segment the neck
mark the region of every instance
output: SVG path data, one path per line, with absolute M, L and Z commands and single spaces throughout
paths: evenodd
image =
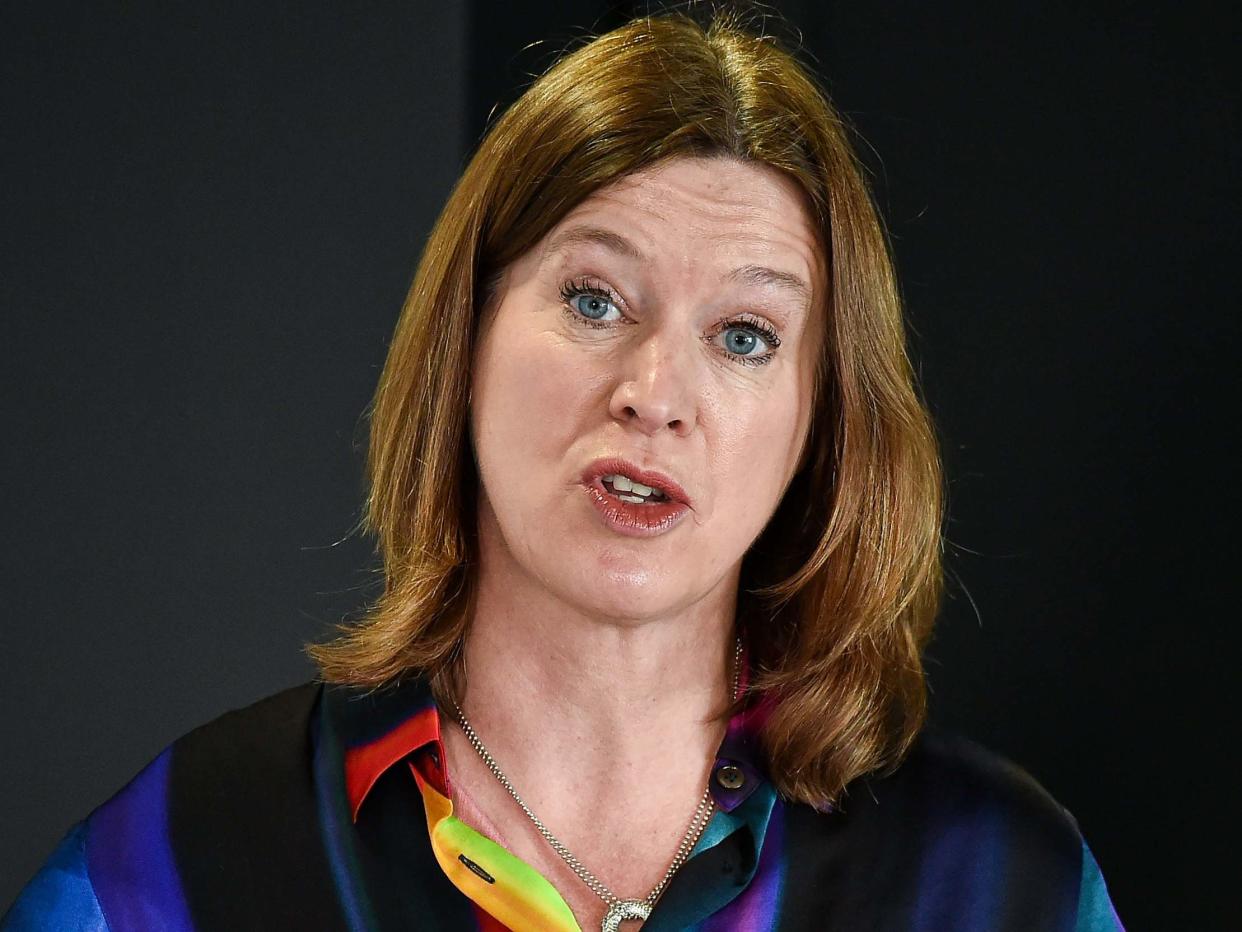
M 465 693 L 461 705 L 490 748 L 514 774 L 544 777 L 547 763 L 574 780 L 591 780 L 622 765 L 640 782 L 666 769 L 705 776 L 723 733 L 722 712 L 728 707 L 734 665 L 736 576 L 726 579 L 713 594 L 688 607 L 662 617 L 635 619 L 601 618 L 559 599 L 538 581 L 517 570 L 508 554 L 485 546 L 472 618 L 465 644 Z
M 644 897 L 663 877 L 702 796 L 723 734 L 733 672 L 736 572 L 692 606 L 657 617 L 629 618 L 600 617 L 559 597 L 523 571 L 487 525 L 480 528 L 480 571 L 464 653 L 465 690 L 460 703 L 479 736 L 525 801 L 554 835 L 609 888 L 624 896 Z M 606 906 L 561 860 L 476 754 L 459 727 L 443 731 L 460 817 L 542 872 L 561 892 L 585 929 L 601 922 Z

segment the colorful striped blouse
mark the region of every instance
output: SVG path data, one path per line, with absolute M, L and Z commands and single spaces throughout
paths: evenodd
M 0 922 L 2 932 L 73 929 L 100 932 L 272 929 L 337 930 L 498 930 L 564 932 L 580 928 L 561 895 L 539 872 L 455 817 L 440 739 L 440 714 L 425 683 L 416 679 L 373 693 L 307 683 L 221 717 L 174 742 L 120 791 L 73 828 Z M 642 929 L 853 932 L 858 930 L 1111 932 L 1121 929 L 1101 874 L 1073 818 L 1021 769 L 963 739 L 925 732 L 894 774 L 856 781 L 838 808 L 824 811 L 781 799 L 765 776 L 756 745 L 754 720 L 742 712 L 731 721 L 715 765 L 729 777 L 711 784 L 716 810 L 691 855 L 669 884 Z

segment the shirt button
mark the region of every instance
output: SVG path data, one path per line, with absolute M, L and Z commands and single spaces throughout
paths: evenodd
M 716 779 L 720 786 L 727 790 L 736 790 L 742 787 L 745 782 L 745 776 L 739 767 L 732 765 L 726 765 L 718 768 L 715 774 Z

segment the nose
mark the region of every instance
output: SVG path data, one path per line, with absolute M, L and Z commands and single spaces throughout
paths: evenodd
M 623 358 L 619 379 L 610 399 L 610 412 L 614 418 L 649 435 L 668 429 L 678 436 L 688 435 L 696 426 L 699 402 L 696 391 L 695 358 L 685 339 L 678 340 L 669 334 L 655 334 L 634 346 Z

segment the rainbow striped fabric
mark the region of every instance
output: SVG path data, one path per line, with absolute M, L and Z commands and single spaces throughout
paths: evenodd
M 580 928 L 559 892 L 535 870 L 455 817 L 440 742 L 440 715 L 424 682 L 416 679 L 373 693 L 307 684 L 227 715 L 177 740 L 119 792 L 73 828 L 0 923 L 2 932 L 72 929 L 105 932 L 261 929 L 354 930 L 457 930 L 567 932 Z M 754 737 L 762 716 L 751 712 L 732 719 L 716 764 L 741 770 L 741 786 L 712 786 L 717 810 L 691 855 L 665 891 L 643 930 L 729 930 L 733 932 L 897 930 L 1112 932 L 1121 928 L 1098 868 L 1072 817 L 1022 770 L 960 738 L 925 734 L 895 774 L 853 784 L 840 809 L 824 812 L 780 799 L 765 777 Z

